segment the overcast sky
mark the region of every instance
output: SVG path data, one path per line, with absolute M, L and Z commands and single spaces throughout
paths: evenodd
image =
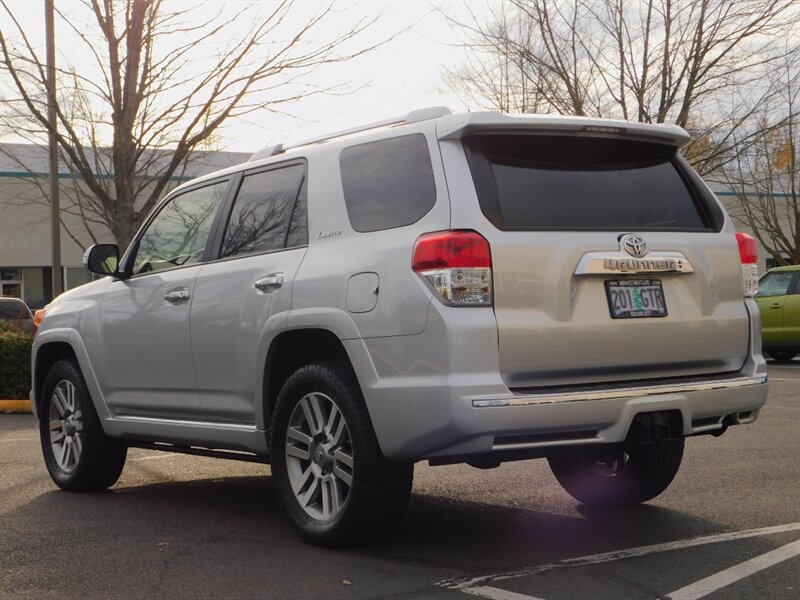
M 404 29 L 399 36 L 371 53 L 319 76 L 327 80 L 350 81 L 353 92 L 345 95 L 316 96 L 281 107 L 296 118 L 263 111 L 256 112 L 244 118 L 229 120 L 219 140 L 221 149 L 236 151 L 253 151 L 270 144 L 313 136 L 399 115 L 418 108 L 440 105 L 462 110 L 466 107 L 441 81 L 442 67 L 457 65 L 462 55 L 458 46 L 459 34 L 433 6 L 433 2 L 408 0 L 388 2 L 336 2 L 336 8 L 346 9 L 326 26 L 333 32 L 351 17 L 383 11 L 381 18 L 369 33 L 370 40 L 386 39 Z M 26 33 L 44 54 L 44 33 L 43 0 L 9 0 L 10 8 L 21 20 Z M 73 60 L 80 66 L 81 54 L 80 45 L 66 26 L 57 19 L 56 36 L 60 65 Z M 452 15 L 465 15 L 466 9 L 462 1 L 446 2 L 437 1 L 436 5 Z M 81 7 L 72 0 L 57 0 L 57 6 L 64 14 Z M 486 11 L 486 2 L 475 0 L 469 3 L 470 11 Z M 20 141 L 7 136 L 1 141 Z M 207 1 L 206 6 L 215 7 L 217 3 Z M 302 9 L 316 3 L 306 2 Z

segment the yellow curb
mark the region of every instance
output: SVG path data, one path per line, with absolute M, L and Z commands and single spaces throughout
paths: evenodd
M 29 400 L 0 400 L 0 413 L 31 413 L 31 404 Z

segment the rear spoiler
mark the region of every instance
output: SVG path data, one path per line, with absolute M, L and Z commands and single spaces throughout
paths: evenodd
M 613 137 L 667 144 L 680 148 L 691 140 L 691 136 L 681 127 L 671 124 L 652 124 L 605 119 L 551 115 L 511 115 L 494 112 L 475 112 L 441 117 L 437 124 L 437 135 L 440 140 L 454 140 L 470 135 L 483 134 L 524 133 Z

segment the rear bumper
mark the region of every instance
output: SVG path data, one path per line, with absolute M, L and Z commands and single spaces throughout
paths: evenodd
M 576 388 L 567 390 L 513 393 L 499 375 L 496 326 L 492 309 L 448 310 L 446 326 L 438 310 L 431 310 L 425 332 L 421 335 L 346 341 L 346 347 L 354 362 L 381 448 L 387 457 L 400 460 L 466 461 L 473 457 L 497 456 L 508 451 L 541 451 L 542 455 L 557 448 L 624 442 L 636 414 L 657 411 L 680 411 L 684 436 L 722 431 L 726 426 L 754 422 L 767 398 L 766 364 L 760 353 L 760 324 L 754 302 L 746 301 L 751 317 L 750 351 L 739 372 L 688 378 Z

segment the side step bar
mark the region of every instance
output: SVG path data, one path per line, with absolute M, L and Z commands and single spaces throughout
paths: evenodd
M 270 464 L 270 459 L 246 452 L 242 452 L 231 450 L 218 450 L 205 448 L 193 447 L 179 446 L 166 443 L 158 443 L 140 442 L 127 442 L 128 448 L 137 448 L 191 455 L 240 461 L 245 462 L 265 464 Z

